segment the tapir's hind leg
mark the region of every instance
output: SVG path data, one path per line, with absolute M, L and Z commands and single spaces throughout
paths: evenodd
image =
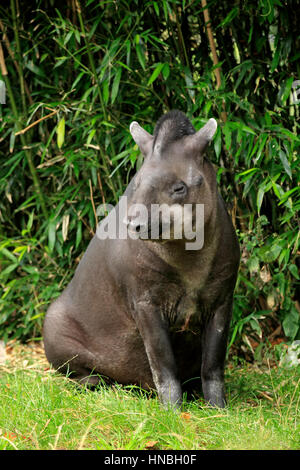
M 63 314 L 58 309 L 55 303 L 50 308 L 45 319 L 43 332 L 44 346 L 47 359 L 53 367 L 61 373 L 83 384 L 94 386 L 98 384 L 101 379 L 95 372 L 95 355 L 84 346 L 78 327 L 70 318 Z
M 122 333 L 117 336 L 109 331 L 109 323 L 106 318 L 106 325 L 102 324 L 103 330 L 88 329 L 81 319 L 84 315 L 80 315 L 68 299 L 59 299 L 50 306 L 45 319 L 43 334 L 45 351 L 48 361 L 60 372 L 79 382 L 94 385 L 104 381 L 110 384 L 116 382 L 124 384 L 136 384 L 145 389 L 155 388 L 151 371 L 144 344 L 134 325 L 122 323 L 119 329 Z

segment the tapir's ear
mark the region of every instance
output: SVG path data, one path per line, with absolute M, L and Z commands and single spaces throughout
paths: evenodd
M 206 147 L 210 142 L 212 140 L 217 128 L 217 123 L 215 119 L 214 118 L 210 118 L 206 124 L 198 131 L 194 134 L 188 136 L 187 141 L 187 145 L 196 150 L 201 152 L 199 153 L 203 153 Z
M 145 156 L 150 152 L 153 142 L 153 136 L 145 130 L 135 121 L 130 124 L 130 132 L 134 140 L 140 149 L 143 155 Z

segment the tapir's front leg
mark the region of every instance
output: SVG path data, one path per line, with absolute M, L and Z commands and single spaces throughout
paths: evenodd
M 226 355 L 228 334 L 232 308 L 232 298 L 228 298 L 221 306 L 217 308 L 215 312 L 211 317 L 208 322 L 203 333 L 202 344 L 202 364 L 201 373 L 202 387 L 205 400 L 213 406 L 217 406 L 222 408 L 226 405 L 224 385 L 224 367 Z
M 140 301 L 136 303 L 135 320 L 141 335 L 143 339 L 152 374 L 154 383 L 156 387 L 160 401 L 165 405 L 170 404 L 179 407 L 182 400 L 182 396 L 181 385 L 177 378 L 177 369 L 166 324 L 161 316 L 160 312 L 149 301 Z

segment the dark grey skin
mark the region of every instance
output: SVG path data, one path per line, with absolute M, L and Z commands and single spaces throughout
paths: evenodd
M 142 219 L 139 215 L 124 220 L 130 233 L 135 233 L 137 238 L 99 240 L 96 234 L 91 241 L 70 283 L 59 298 L 52 303 L 46 315 L 44 326 L 44 341 L 46 356 L 54 367 L 83 383 L 97 385 L 100 375 L 123 384 L 136 384 L 146 389 L 155 388 L 162 403 L 179 406 L 182 398 L 182 383 L 201 377 L 202 388 L 205 400 L 214 406 L 225 407 L 224 368 L 230 319 L 240 255 L 239 247 L 232 223 L 217 189 L 215 170 L 205 156 L 205 148 L 212 139 L 216 129 L 216 121 L 212 119 L 197 133 L 183 113 L 173 111 L 162 117 L 158 123 L 153 137 L 134 121 L 129 128 L 144 157 L 144 163 L 129 185 L 125 193 L 129 207 L 136 203 L 144 203 L 148 208 L 152 204 L 204 204 L 204 246 L 198 250 L 186 250 L 186 240 L 164 240 L 161 232 L 155 240 L 145 240 L 142 235 L 149 231 L 151 221 Z

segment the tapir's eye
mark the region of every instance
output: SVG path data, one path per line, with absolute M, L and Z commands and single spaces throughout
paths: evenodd
M 196 186 L 200 186 L 202 184 L 203 180 L 203 176 L 201 175 L 200 175 L 196 177 L 194 183 Z
M 179 182 L 174 185 L 172 189 L 173 189 L 173 194 L 176 195 L 182 195 L 186 194 L 186 190 L 187 190 L 186 186 L 183 182 Z

